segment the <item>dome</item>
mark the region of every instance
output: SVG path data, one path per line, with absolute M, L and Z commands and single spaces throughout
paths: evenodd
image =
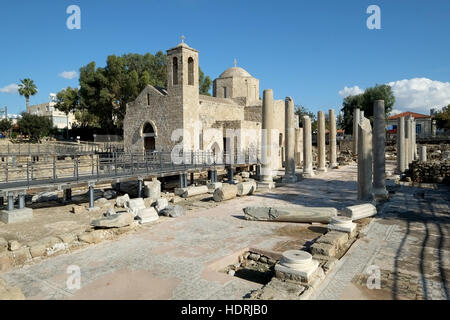
M 219 78 L 236 77 L 252 77 L 247 71 L 242 68 L 238 67 L 231 67 L 223 72 L 219 77 Z

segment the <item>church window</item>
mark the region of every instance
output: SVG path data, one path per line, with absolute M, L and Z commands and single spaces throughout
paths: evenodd
M 147 105 L 150 105 L 150 94 L 147 94 Z
M 173 60 L 173 66 L 172 70 L 173 74 L 173 85 L 177 85 L 178 83 L 178 61 L 177 57 L 174 57 Z
M 194 61 L 192 57 L 189 57 L 188 60 L 188 85 L 194 85 Z
M 225 87 L 223 87 L 223 89 L 224 95 L 223 93 L 224 98 L 227 98 L 227 88 Z

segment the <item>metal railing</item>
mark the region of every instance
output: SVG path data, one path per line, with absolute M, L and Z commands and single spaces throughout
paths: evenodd
M 57 154 L 58 155 L 71 155 L 92 154 L 106 152 L 123 152 L 123 145 L 116 143 L 69 143 L 55 142 L 53 143 L 47 143 L 43 144 L 21 143 L 16 144 L 10 143 L 0 145 L 0 157 L 23 156 L 41 156 Z
M 53 156 L 51 160 L 35 162 L 29 160 L 25 163 L 18 164 L 6 163 L 0 164 L 0 190 L 15 188 L 27 188 L 52 184 L 97 180 L 104 180 L 124 177 L 157 175 L 181 172 L 186 172 L 190 170 L 215 168 L 217 166 L 239 165 L 246 164 L 258 164 L 257 159 L 248 152 L 242 156 L 229 154 L 217 155 L 207 151 L 187 151 L 175 156 L 170 152 L 155 151 L 146 153 L 136 153 L 114 152 L 102 154 L 83 156 L 77 156 L 64 160 L 57 160 L 57 156 Z

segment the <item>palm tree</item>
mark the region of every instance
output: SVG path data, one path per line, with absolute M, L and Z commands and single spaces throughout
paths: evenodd
M 18 89 L 19 94 L 25 97 L 26 98 L 26 102 L 27 112 L 28 110 L 29 104 L 29 100 L 30 96 L 35 95 L 37 92 L 37 88 L 33 80 L 32 80 L 28 78 L 24 78 L 26 79 L 20 80 L 22 84 L 19 84 L 19 91 Z

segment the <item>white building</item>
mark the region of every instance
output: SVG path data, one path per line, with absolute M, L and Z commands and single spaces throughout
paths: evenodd
M 56 104 L 56 94 L 52 93 L 49 96 L 49 102 L 44 103 L 30 106 L 27 109 L 27 113 L 36 115 L 47 116 L 52 120 L 54 126 L 60 129 L 64 129 L 68 126 L 69 129 L 71 129 L 73 124 L 76 122 L 75 116 L 72 112 L 67 115 L 63 112 L 58 110 L 54 107 Z

